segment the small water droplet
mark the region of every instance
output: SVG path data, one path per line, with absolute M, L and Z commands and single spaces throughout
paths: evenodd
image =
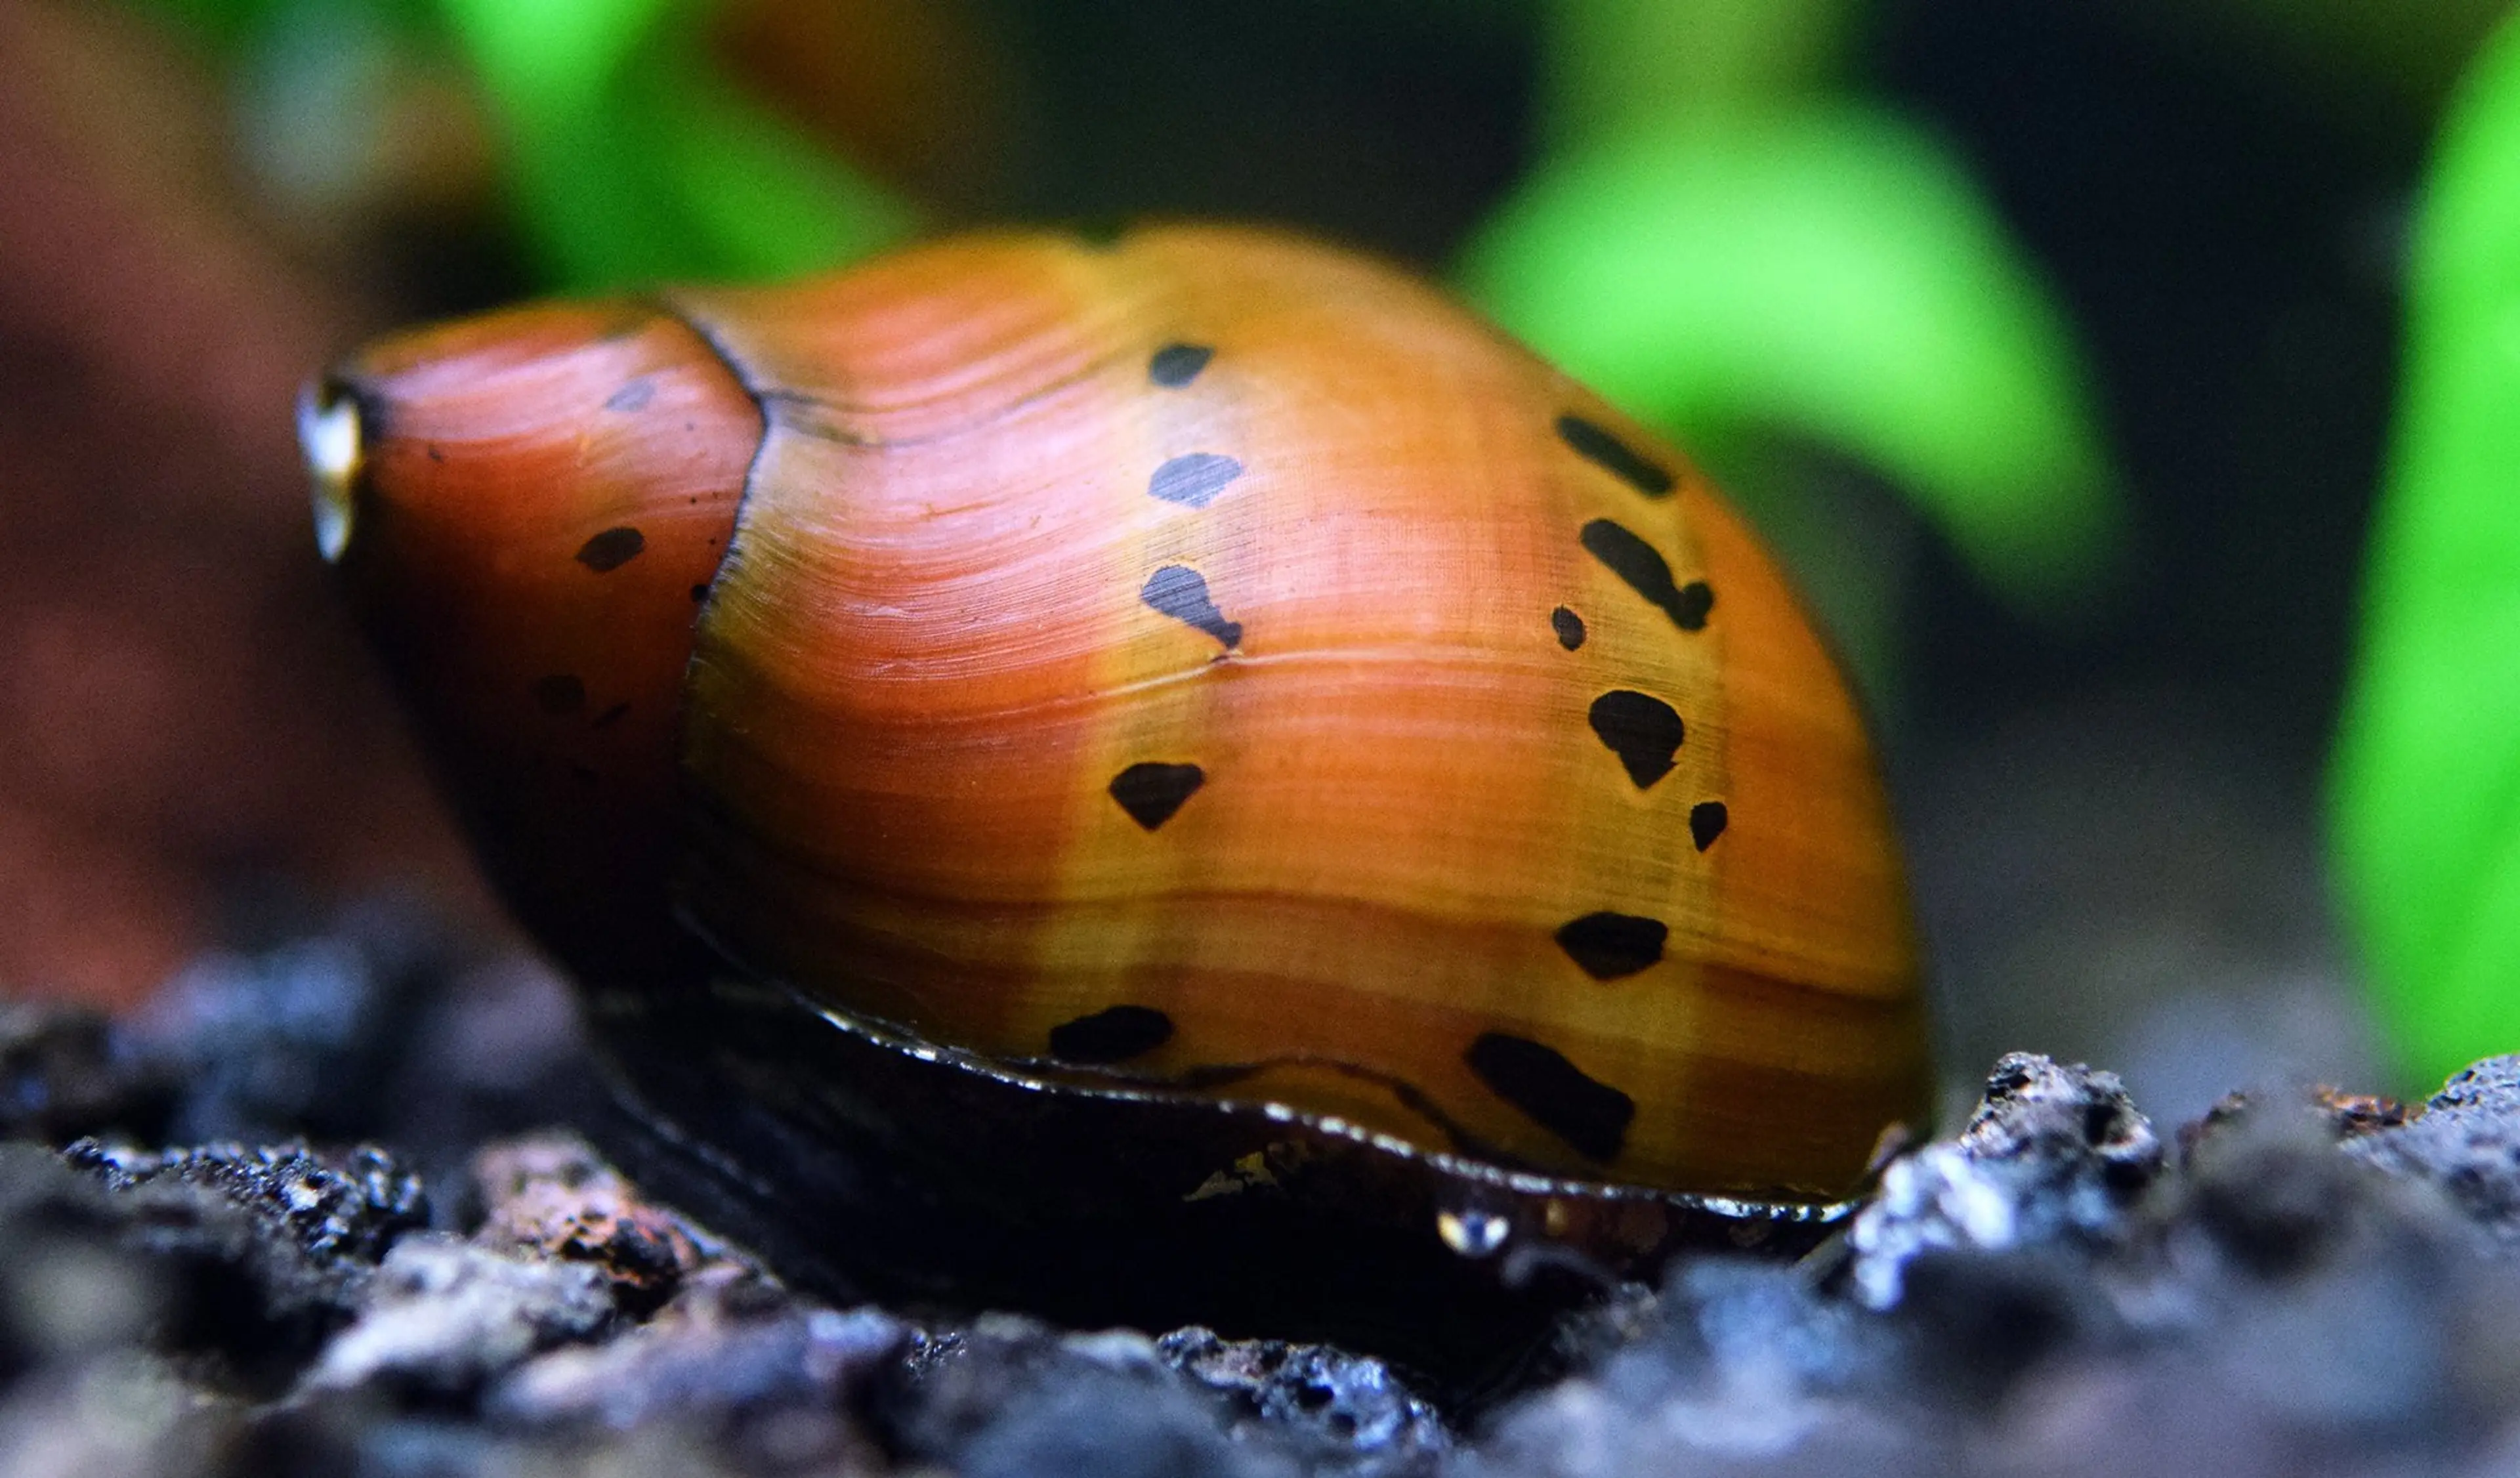
M 1438 1211 L 1436 1220 L 1438 1233 L 1447 1246 L 1460 1256 L 1481 1260 L 1493 1255 L 1504 1246 L 1510 1232 L 1510 1222 L 1502 1215 L 1482 1210 L 1446 1208 Z

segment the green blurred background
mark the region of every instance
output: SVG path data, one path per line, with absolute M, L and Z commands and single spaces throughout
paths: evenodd
M 2520 563 L 2477 555 L 2508 504 L 2472 425 L 2498 425 L 2495 371 L 2421 368 L 2512 339 L 2493 271 L 2418 270 L 2520 208 L 2520 124 L 2503 150 L 2480 54 L 2505 7 L 2467 0 L 2131 0 L 2103 8 L 1973 0 L 1298 0 L 1231 8 L 1125 0 L 0 0 L 0 461 L 14 524 L 0 533 L 0 639 L 17 651 L 0 719 L 0 985 L 129 1000 L 194 949 L 264 928 L 290 903 L 397 881 L 491 928 L 305 549 L 285 429 L 288 384 L 363 331 L 539 292 L 799 272 L 968 223 L 1218 215 L 1290 222 L 1416 263 L 1703 457 L 1780 547 L 1859 676 L 1901 797 L 1957 1075 L 2023 1046 L 2121 1066 L 2156 1109 L 2192 1113 L 2223 1089 L 2294 1075 L 2402 1088 L 2520 1037 L 2503 961 L 2520 961 L 2520 812 L 2504 822 L 2498 753 L 2520 781 L 2520 728 L 2460 702 L 2457 674 L 2496 674 L 2456 591 L 2520 591 Z M 2470 68 L 2470 214 L 2421 231 L 2427 151 Z M 2320 800 L 2358 641 L 2364 533 L 2385 483 L 2392 535 L 2332 812 Z M 2353 908 L 2334 908 L 2321 820 L 2333 821 Z M 2479 409 L 2427 414 L 2428 382 Z M 2520 604 L 2505 669 L 2520 694 Z

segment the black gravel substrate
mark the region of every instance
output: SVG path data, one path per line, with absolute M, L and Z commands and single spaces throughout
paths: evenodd
M 1013 1312 L 968 1318 L 818 1304 L 618 1176 L 568 1126 L 600 1123 L 604 1098 L 554 986 L 524 965 L 463 963 L 411 917 L 377 908 L 268 953 L 204 962 L 126 1024 L 30 1005 L 0 1008 L 0 1475 L 937 1474 L 1261 1475 L 1988 1474 L 2488 1474 L 2520 1466 L 2520 1057 L 2479 1062 L 2420 1110 L 2332 1093 L 2230 1100 L 2174 1135 L 2157 1133 L 2109 1074 L 2021 1053 L 1997 1063 L 1971 1121 L 1889 1167 L 1873 1199 L 1842 1235 L 1796 1264 L 1697 1257 L 1569 1316 L 1523 1384 L 1465 1411 L 1439 1411 L 1371 1357 L 1208 1331 L 1062 1330 Z

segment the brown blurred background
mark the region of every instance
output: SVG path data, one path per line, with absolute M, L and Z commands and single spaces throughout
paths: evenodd
M 468 872 L 306 548 L 305 510 L 289 411 L 299 380 L 351 336 L 393 310 L 289 251 L 238 192 L 222 100 L 202 67 L 154 24 L 109 7 L 7 1 L 0 11 L 0 979 L 15 987 L 127 1002 L 225 929 L 224 916 L 282 877 L 332 890 L 409 877 L 455 900 L 469 898 Z

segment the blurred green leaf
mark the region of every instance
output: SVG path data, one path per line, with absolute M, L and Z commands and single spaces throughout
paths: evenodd
M 213 45 L 238 55 L 262 84 L 248 121 L 262 128 L 264 156 L 300 188 L 320 188 L 360 141 L 290 137 L 287 129 L 325 115 L 335 90 L 375 74 L 385 46 L 455 47 L 490 97 L 507 150 L 511 192 L 549 287 L 585 292 L 670 279 L 756 280 L 843 263 L 901 240 L 915 225 L 909 206 L 712 72 L 694 26 L 707 0 L 142 0 Z
M 652 122 L 648 140 L 655 175 L 684 213 L 717 276 L 749 279 L 778 278 L 861 257 L 906 237 L 914 227 L 913 213 L 901 202 L 819 148 L 715 75 L 691 68 L 661 68 L 650 80 L 638 112 Z
M 1463 273 L 1471 292 L 1502 322 L 1612 399 L 1704 446 L 1764 430 L 1801 435 L 1872 467 L 1898 484 L 1990 586 L 2029 611 L 2068 618 L 2108 568 L 2122 540 L 2122 515 L 2063 317 L 1948 152 L 1930 136 L 1878 110 L 1834 106 L 1797 108 L 1624 135 L 1569 154 L 1539 171 L 1472 245 Z
M 439 0 L 447 19 L 479 71 L 506 108 L 525 116 L 570 112 L 596 104 L 678 0 Z
M 440 0 L 446 19 L 493 95 L 513 156 L 519 209 L 556 287 L 592 291 L 672 278 L 757 279 L 839 264 L 905 236 L 913 221 L 908 207 L 708 71 L 701 48 L 677 32 L 691 17 L 679 0 Z
M 2412 268 L 2406 378 L 2389 476 L 2375 516 L 2361 641 L 2331 780 L 2331 833 L 2348 909 L 2414 1082 L 2429 1083 L 2479 1055 L 2520 1049 L 2520 23 L 2504 24 L 2460 91 L 2432 162 Z

